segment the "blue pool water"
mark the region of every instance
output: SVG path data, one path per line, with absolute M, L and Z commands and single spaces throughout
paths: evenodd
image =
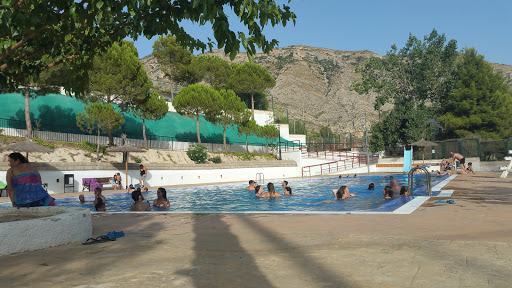
M 247 183 L 235 183 L 215 185 L 197 186 L 167 189 L 167 197 L 172 205 L 166 209 L 152 207 L 153 211 L 192 212 L 265 212 L 292 211 L 311 212 L 374 211 L 391 212 L 412 199 L 414 197 L 400 197 L 390 200 L 384 200 L 382 193 L 384 186 L 389 185 L 390 179 L 383 178 L 384 175 L 361 175 L 356 178 L 343 178 L 333 177 L 287 179 L 293 190 L 293 195 L 272 199 L 255 197 L 254 192 L 245 190 Z M 106 206 L 107 212 L 128 211 L 133 201 L 128 193 L 106 194 L 107 201 Z M 95 212 L 92 202 L 80 203 L 77 198 L 65 198 L 56 200 L 58 206 L 77 207 L 86 207 Z M 414 175 L 414 196 L 426 195 L 426 175 Z M 349 186 L 350 192 L 358 195 L 345 200 L 335 200 L 331 190 L 337 189 L 342 185 Z M 400 186 L 407 185 L 407 175 L 393 175 Z M 156 190 L 143 193 L 146 200 L 150 200 L 151 205 L 156 196 Z M 432 175 L 432 187 L 447 178 L 447 176 L 439 177 Z M 276 191 L 282 193 L 281 183 L 283 179 L 269 181 L 276 185 Z M 371 191 L 367 190 L 368 186 L 372 181 L 375 185 L 375 190 Z M 92 201 L 94 196 L 86 196 L 86 201 Z M 267 181 L 264 186 L 266 190 Z

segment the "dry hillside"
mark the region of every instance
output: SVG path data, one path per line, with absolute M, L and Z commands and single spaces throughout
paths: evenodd
M 355 72 L 356 67 L 362 65 L 371 57 L 382 57 L 370 51 L 344 51 L 296 45 L 287 47 L 274 49 L 269 55 L 260 52 L 255 55 L 254 62 L 268 69 L 271 74 L 276 80 L 276 86 L 267 92 L 267 97 L 274 100 L 274 106 L 288 109 L 289 117 L 306 121 L 306 126 L 317 130 L 319 126 L 324 125 L 328 122 L 335 133 L 348 132 L 359 134 L 362 129 L 361 125 L 367 114 L 367 127 L 378 118 L 378 111 L 374 111 L 373 106 L 375 95 L 361 95 L 349 90 L 350 84 L 361 78 Z M 154 56 L 148 56 L 142 60 L 154 84 L 162 90 L 174 91 L 173 83 L 164 77 Z M 510 79 L 512 72 L 512 66 L 500 64 L 491 63 L 495 69 L 503 71 L 506 77 Z M 245 53 L 239 53 L 233 62 L 242 63 L 248 61 Z M 231 61 L 220 49 L 207 54 L 218 56 L 226 60 Z M 384 110 L 391 108 L 387 106 Z

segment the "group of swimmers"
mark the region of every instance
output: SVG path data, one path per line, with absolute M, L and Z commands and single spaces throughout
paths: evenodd
M 382 193 L 385 199 L 394 199 L 394 192 L 400 192 L 400 197 L 405 196 L 409 196 L 408 186 L 399 186 L 397 180 L 392 178 L 394 176 L 386 176 L 383 178 L 390 178 L 390 185 L 385 186 Z M 356 196 L 356 194 L 352 194 L 347 186 L 343 185 L 338 189 L 332 189 L 332 192 L 337 199 L 343 200 L 352 197 Z M 374 183 L 370 183 L 367 190 L 374 190 L 375 188 Z
M 270 198 L 281 197 L 285 195 L 287 196 L 291 196 L 292 194 L 292 188 L 288 186 L 288 181 L 284 181 L 282 182 L 283 194 L 279 194 L 281 193 L 275 191 L 275 187 L 273 183 L 269 182 L 267 185 L 267 192 L 264 192 L 264 188 L 255 181 L 254 180 L 250 180 L 249 182 L 249 186 L 245 187 L 247 191 L 255 191 L 255 196 L 259 197 Z
M 144 188 L 144 191 L 139 188 L 137 188 L 130 192 L 133 200 L 135 202 L 131 204 L 130 211 L 151 211 L 151 208 L 149 200 L 144 201 L 143 192 L 148 192 L 147 188 Z M 103 194 L 101 188 L 97 187 L 94 191 L 94 200 L 92 201 L 95 207 L 96 211 L 106 211 L 106 204 L 105 206 L 107 200 Z M 157 189 L 157 198 L 153 202 L 153 207 L 164 208 L 169 207 L 170 203 L 166 196 L 166 189 L 161 187 Z M 84 195 L 80 193 L 79 198 L 79 202 L 83 203 L 87 202 Z

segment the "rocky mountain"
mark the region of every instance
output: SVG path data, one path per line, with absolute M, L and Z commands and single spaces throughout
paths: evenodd
M 361 77 L 355 73 L 356 68 L 362 66 L 370 57 L 382 57 L 370 51 L 344 51 L 298 45 L 286 47 L 274 49 L 269 55 L 260 52 L 255 55 L 254 62 L 268 69 L 270 73 L 276 80 L 276 86 L 266 92 L 270 104 L 273 98 L 274 108 L 281 108 L 288 111 L 289 119 L 305 120 L 307 128 L 317 130 L 328 122 L 332 130 L 336 133 L 344 133 L 351 132 L 357 135 L 362 133 L 362 124 L 366 121 L 367 130 L 379 117 L 379 112 L 374 110 L 375 95 L 360 95 L 350 90 L 349 86 Z M 150 55 L 141 60 L 154 84 L 164 91 L 175 91 L 179 89 L 163 75 L 155 58 Z M 512 74 L 512 66 L 491 63 L 495 69 L 503 71 L 506 77 L 510 78 Z M 233 61 L 237 63 L 248 62 L 247 54 L 239 53 Z M 221 49 L 206 54 L 217 56 L 230 61 Z M 383 111 L 389 110 L 392 106 L 384 106 Z

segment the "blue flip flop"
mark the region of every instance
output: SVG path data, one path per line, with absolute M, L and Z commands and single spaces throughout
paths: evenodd
M 449 203 L 446 201 L 442 200 L 438 200 L 434 203 Z
M 455 201 L 453 200 L 448 200 L 447 203 L 451 204 L 455 204 Z

